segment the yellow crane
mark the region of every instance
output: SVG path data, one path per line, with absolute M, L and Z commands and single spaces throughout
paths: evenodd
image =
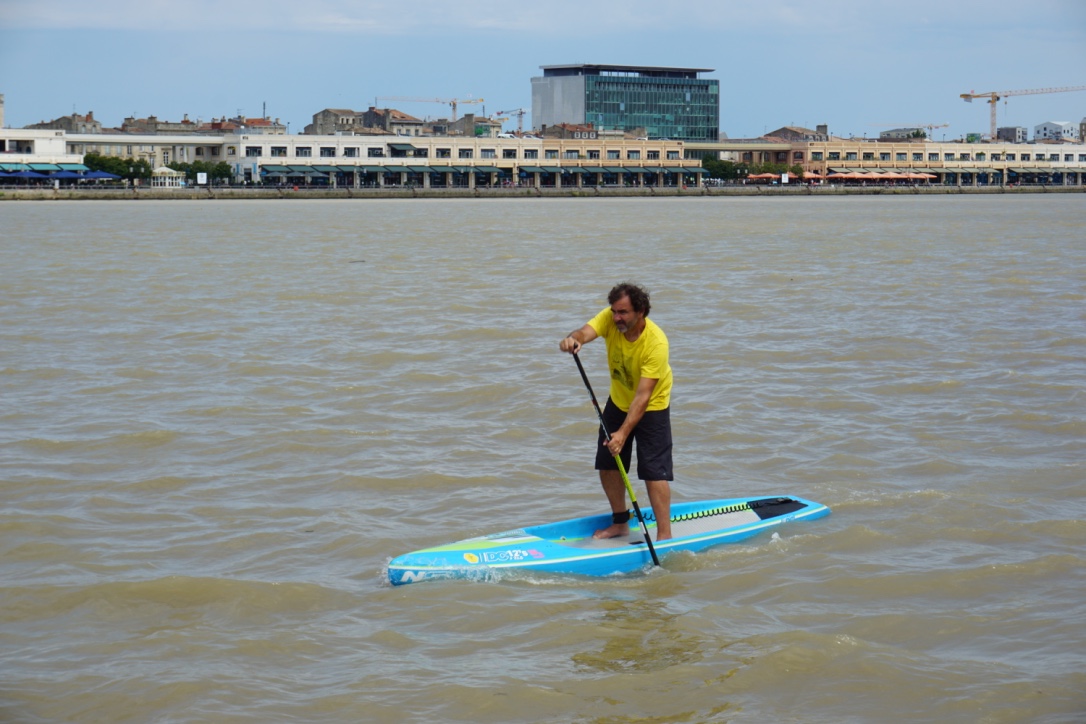
M 429 102 L 446 104 L 451 107 L 451 121 L 457 121 L 457 114 L 458 104 L 478 104 L 486 102 L 483 98 L 476 99 L 472 98 L 466 99 L 419 98 L 415 97 L 377 97 L 375 100 L 375 106 L 379 105 L 379 101 L 420 102 Z
M 517 109 L 499 111 L 496 115 L 500 118 L 507 115 L 517 115 L 517 127 L 518 133 L 523 132 L 523 118 L 527 111 L 521 107 Z
M 970 103 L 975 99 L 984 98 L 990 105 L 990 140 L 995 142 L 997 131 L 997 104 L 1000 99 L 1015 96 L 1064 92 L 1079 91 L 1086 90 L 1086 86 L 1074 86 L 1072 87 L 1065 87 L 1019 90 L 976 93 L 972 92 L 960 94 L 962 99 Z

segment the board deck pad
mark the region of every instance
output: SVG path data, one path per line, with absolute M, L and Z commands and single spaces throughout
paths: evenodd
M 761 519 L 755 511 L 748 509 L 736 511 L 726 512 L 685 520 L 672 520 L 673 538 L 680 538 L 713 532 L 728 527 L 757 522 Z M 629 545 L 645 545 L 643 532 L 635 517 L 630 517 L 630 534 L 606 539 L 596 539 L 591 537 L 567 540 L 557 540 L 554 542 L 567 546 L 588 549 L 597 549 L 614 548 Z M 654 536 L 656 525 L 655 520 L 650 521 L 646 520 L 650 532 L 650 536 Z

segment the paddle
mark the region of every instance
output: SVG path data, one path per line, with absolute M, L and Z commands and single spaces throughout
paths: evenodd
M 647 525 L 636 498 L 635 492 L 619 455 L 615 454 L 614 458 L 641 527 L 648 548 L 655 566 L 661 566 L 649 533 Z M 588 391 L 600 422 L 600 426 L 607 441 L 611 442 L 611 437 L 606 427 L 602 412 L 588 378 L 576 352 L 572 354 Z

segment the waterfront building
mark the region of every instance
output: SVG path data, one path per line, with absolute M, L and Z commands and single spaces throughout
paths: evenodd
M 327 108 L 313 114 L 312 123 L 305 126 L 302 133 L 310 135 L 365 134 L 364 112 L 356 111 L 351 109 Z
M 830 139 L 827 125 L 820 125 L 814 130 L 807 128 L 795 126 L 786 126 L 766 134 L 764 136 L 792 142 L 821 141 L 826 141 Z
M 974 143 L 915 141 L 884 142 L 861 139 L 833 139 L 829 141 L 794 145 L 790 152 L 790 163 L 799 164 L 808 172 L 824 175 L 845 173 L 866 174 L 922 173 L 935 177 L 930 183 L 942 185 L 967 187 L 1029 183 L 1082 186 L 1086 181 L 1086 145 L 1058 144 Z
M 196 133 L 199 129 L 198 124 L 190 120 L 186 114 L 180 122 L 173 122 L 161 120 L 153 115 L 143 118 L 128 117 L 123 120 L 120 130 L 125 133 L 155 135 L 161 134 L 165 135 L 188 134 Z
M 189 163 L 198 160 L 229 163 L 234 172 L 234 183 L 263 183 L 291 185 L 461 187 L 527 185 L 550 186 L 618 186 L 697 185 L 705 174 L 699 159 L 684 159 L 682 141 L 608 140 L 597 138 L 560 139 L 535 137 L 439 136 L 422 137 L 333 135 L 195 134 L 166 135 L 117 133 L 84 134 L 28 129 L 1 129 L 0 134 L 0 166 L 42 165 L 79 164 L 87 153 L 146 160 L 154 169 L 174 162 Z
M 395 135 L 416 137 L 454 135 L 495 137 L 501 133 L 502 121 L 480 117 L 473 114 L 466 114 L 457 120 L 441 119 L 434 121 L 424 121 L 396 109 L 380 109 L 372 106 L 366 111 L 361 112 L 348 109 L 325 109 L 313 115 L 313 122 L 305 127 L 303 134 L 309 135 Z
M 716 141 L 719 135 L 719 80 L 698 77 L 714 69 L 579 64 L 541 66 L 544 76 L 532 78 L 532 124 L 537 129 L 559 124 L 591 125 L 601 131 L 619 131 L 648 138 L 696 141 Z
M 304 135 L 385 135 L 389 134 L 418 135 L 423 121 L 393 109 L 378 109 L 372 106 L 367 111 L 358 111 L 351 109 L 324 109 L 313 115 L 311 124 L 306 125 L 303 131 Z
M 879 137 L 882 140 L 897 140 L 915 138 L 927 138 L 928 134 L 924 128 L 916 127 L 905 127 L 892 129 L 880 132 Z
M 1076 124 L 1066 121 L 1048 121 L 1034 127 L 1034 141 L 1049 140 L 1058 140 L 1073 141 L 1079 139 L 1079 130 Z
M 92 110 L 83 115 L 76 113 L 56 119 L 26 126 L 26 128 L 36 130 L 62 130 L 74 133 L 101 133 L 103 129 L 102 124 L 94 118 Z
M 239 116 L 232 119 L 222 118 L 200 126 L 199 132 L 203 133 L 212 132 L 231 132 L 237 134 L 260 135 L 284 135 L 288 133 L 288 128 L 277 118 L 260 117 L 252 118 Z
M 1017 126 L 1011 127 L 1002 127 L 997 129 L 997 141 L 1013 143 L 1026 143 L 1028 140 L 1028 132 L 1025 127 Z
M 669 140 L 616 139 L 582 133 L 580 137 L 426 137 L 234 133 L 159 135 L 111 132 L 80 134 L 60 130 L 0 129 L 0 171 L 78 169 L 86 152 L 147 161 L 155 169 L 173 162 L 227 162 L 233 171 L 234 183 L 300 186 L 466 188 L 510 186 L 562 187 L 699 185 L 705 174 L 700 162 L 705 155 L 744 164 L 771 163 L 795 165 L 819 177 L 814 183 L 831 183 L 838 174 L 859 174 L 847 183 L 912 183 L 907 174 L 924 174 L 933 185 L 972 187 L 1014 184 L 1086 186 L 1086 145 L 1056 142 L 1031 144 L 900 141 L 831 138 L 823 141 L 788 141 L 774 137 L 697 142 Z

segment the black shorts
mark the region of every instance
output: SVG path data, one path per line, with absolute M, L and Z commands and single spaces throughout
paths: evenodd
M 657 411 L 646 411 L 626 442 L 620 456 L 626 470 L 630 470 L 631 453 L 636 440 L 637 454 L 637 477 L 642 480 L 673 480 L 672 445 L 672 435 L 670 421 L 670 408 Z M 601 429 L 598 436 L 595 470 L 618 470 L 615 459 L 603 445 L 604 437 Z M 620 428 L 627 415 L 608 398 L 603 414 L 608 431 L 613 432 Z

